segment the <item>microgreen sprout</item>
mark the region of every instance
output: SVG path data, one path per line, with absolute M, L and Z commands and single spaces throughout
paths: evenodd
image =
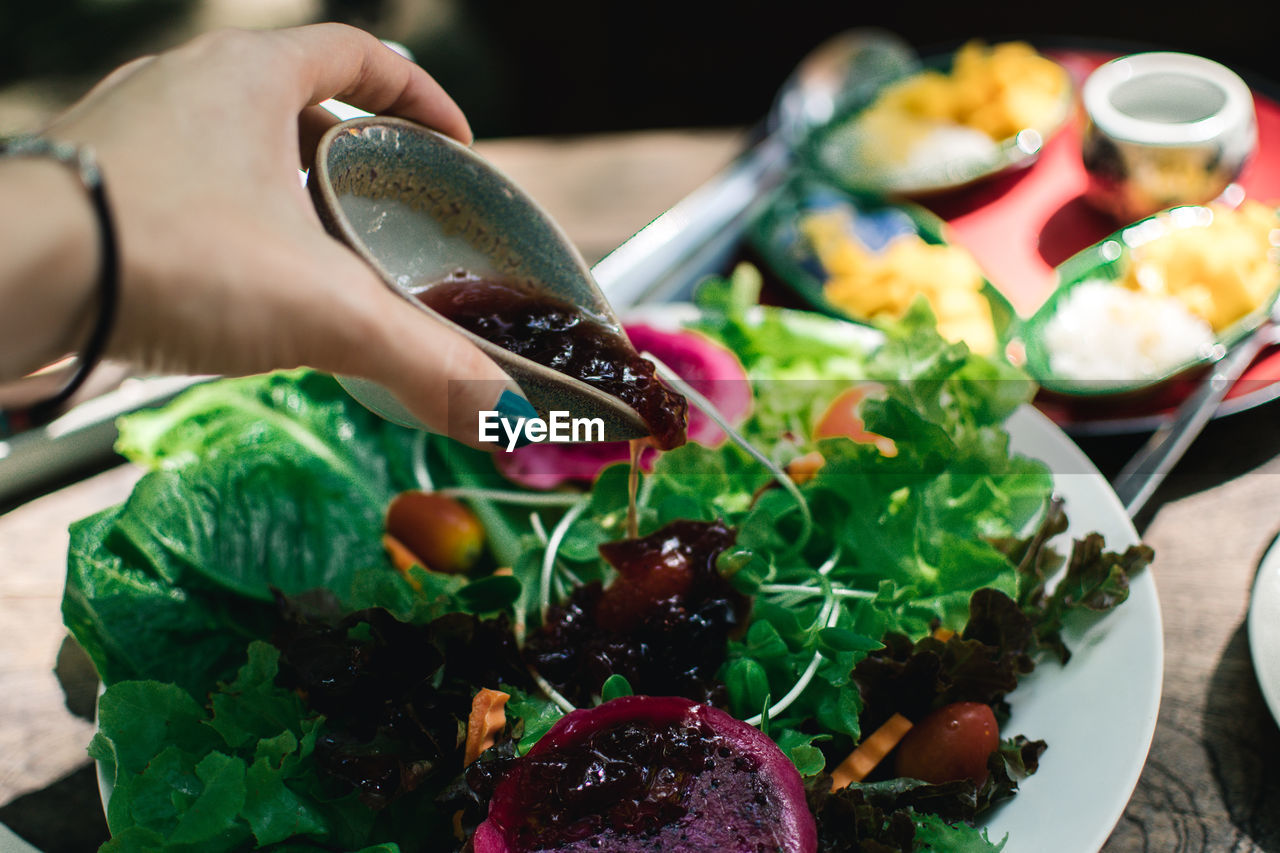
M 545 550 L 540 581 L 540 613 L 545 623 L 552 598 L 551 592 L 552 580 L 555 573 L 557 552 L 572 523 L 587 509 L 589 503 L 586 499 L 569 508 L 551 531 Z
M 809 540 L 814 524 L 811 511 L 805 498 L 790 476 L 775 462 L 746 439 L 723 415 L 713 403 L 650 352 L 644 352 L 643 356 L 654 364 L 658 374 L 678 392 L 684 396 L 723 430 L 727 436 L 768 470 L 773 477 L 794 500 L 801 515 L 802 529 L 791 551 L 799 552 Z
M 812 680 L 820 665 L 822 656 L 820 651 L 816 651 L 798 680 L 789 692 L 762 713 L 754 716 L 745 721 L 750 725 L 761 726 L 765 720 L 773 718 L 785 710 L 801 696 Z M 816 633 L 823 628 L 835 627 L 839 617 L 836 591 L 824 576 L 822 588 L 794 587 L 798 589 L 811 590 L 825 595 L 825 600 L 810 630 Z
M 412 449 L 412 465 L 414 476 L 420 490 L 430 492 L 434 490 L 434 483 L 426 462 L 426 453 L 428 433 L 420 430 L 414 437 Z
M 827 594 L 823 588 L 805 585 L 775 584 L 764 584 L 759 587 L 760 592 L 769 595 L 797 595 L 801 597 L 810 597 Z M 879 595 L 876 591 L 852 589 L 839 586 L 834 586 L 831 590 L 831 595 L 838 599 L 858 599 L 873 600 Z
M 549 537 L 544 524 L 539 513 L 535 511 L 530 513 L 530 521 L 531 527 L 535 535 L 543 546 L 545 547 L 549 541 Z
M 530 666 L 529 671 L 535 682 L 548 698 L 562 710 L 566 713 L 574 712 L 577 708 L 570 701 L 561 694 L 542 676 L 534 669 Z
M 582 498 L 580 494 L 562 493 L 541 493 L 466 487 L 449 487 L 438 490 L 439 494 L 467 500 L 482 500 L 521 506 L 567 507 L 579 502 Z

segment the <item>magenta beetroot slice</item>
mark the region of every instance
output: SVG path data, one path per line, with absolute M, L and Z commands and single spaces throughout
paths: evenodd
M 674 697 L 629 696 L 566 715 L 516 764 L 495 790 L 487 817 L 471 839 L 475 853 L 529 853 L 539 851 L 607 851 L 614 853 L 665 851 L 735 853 L 813 853 L 817 846 L 816 830 L 798 770 L 766 734 L 713 707 Z
M 752 387 L 738 358 L 729 350 L 694 331 L 664 331 L 645 324 L 626 324 L 624 330 L 637 351 L 652 353 L 711 402 L 730 423 L 738 424 L 746 418 L 752 407 Z M 495 454 L 493 460 L 500 473 L 514 482 L 532 489 L 551 489 L 568 482 L 591 483 L 607 465 L 630 460 L 629 442 L 610 442 L 591 444 L 564 444 L 543 442 L 532 444 L 514 451 Z M 727 439 L 722 429 L 703 412 L 691 408 L 688 413 L 687 440 L 712 447 Z M 652 448 L 647 448 L 641 456 L 641 470 L 650 471 L 659 452 Z

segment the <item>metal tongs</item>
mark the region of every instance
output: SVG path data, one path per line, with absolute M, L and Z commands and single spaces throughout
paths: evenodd
M 821 43 L 800 61 L 778 91 L 768 114 L 750 133 L 750 146 L 722 171 L 612 251 L 593 267 L 592 274 L 613 305 L 620 308 L 687 297 L 691 282 L 729 253 L 754 205 L 782 182 L 809 133 L 841 110 L 870 100 L 886 83 L 918 69 L 919 59 L 913 48 L 900 37 L 882 29 L 868 27 L 846 30 Z
M 1280 342 L 1280 301 L 1276 301 L 1268 317 L 1251 333 L 1234 347 L 1224 352 L 1198 387 L 1177 409 L 1170 420 L 1157 429 L 1115 477 L 1112 486 L 1130 518 L 1135 519 L 1141 514 L 1152 496 L 1210 420 L 1231 388 L 1264 349 Z

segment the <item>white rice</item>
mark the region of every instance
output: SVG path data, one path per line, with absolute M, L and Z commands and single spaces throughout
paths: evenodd
M 1055 377 L 1085 381 L 1141 380 L 1162 376 L 1172 368 L 1205 355 L 1214 343 L 1213 333 L 1207 322 L 1193 314 L 1178 300 L 1135 291 L 1099 280 L 1082 283 L 1069 292 L 1044 328 L 1045 344 L 1050 355 L 1050 369 Z
M 965 126 L 937 123 L 928 133 L 911 145 L 905 162 L 900 167 L 899 178 L 904 179 L 926 175 L 940 181 L 943 176 L 938 175 L 939 170 L 945 170 L 945 179 L 955 179 L 965 177 L 967 173 L 984 167 L 998 158 L 999 148 L 986 134 Z
M 961 125 L 901 116 L 888 126 L 860 119 L 854 123 L 850 137 L 854 163 L 873 172 L 884 185 L 902 190 L 942 185 L 971 178 L 987 169 L 999 159 L 999 146 L 984 133 Z

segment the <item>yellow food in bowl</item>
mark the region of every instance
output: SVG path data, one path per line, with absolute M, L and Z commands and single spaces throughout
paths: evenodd
M 1008 42 L 990 46 L 975 40 L 965 44 L 957 53 L 950 73 L 926 70 L 886 87 L 863 115 L 878 123 L 880 113 L 896 117 L 885 119 L 882 126 L 903 128 L 904 132 L 918 133 L 906 119 L 921 119 L 929 122 L 958 125 L 980 131 L 995 141 L 1004 140 L 1027 128 L 1046 130 L 1058 123 L 1066 112 L 1069 81 L 1065 70 L 1024 42 Z
M 974 353 L 990 354 L 996 351 L 996 337 L 989 303 L 983 294 L 984 276 L 970 253 L 957 246 L 927 243 L 916 234 L 897 236 L 880 252 L 870 251 L 855 238 L 848 212 L 833 210 L 806 214 L 799 222 L 800 232 L 808 241 L 827 275 L 822 289 L 828 302 L 861 320 L 894 319 L 904 315 L 918 294 L 925 296 L 937 317 L 939 333 L 949 341 L 964 341 Z
M 1168 228 L 1157 237 L 1134 248 L 1120 283 L 1132 289 L 1179 300 L 1194 314 L 1206 320 L 1216 333 L 1222 331 L 1265 304 L 1280 283 L 1280 220 L 1274 208 L 1255 201 L 1247 201 L 1236 210 L 1217 203 L 1208 206 L 1209 220 L 1201 227 Z

